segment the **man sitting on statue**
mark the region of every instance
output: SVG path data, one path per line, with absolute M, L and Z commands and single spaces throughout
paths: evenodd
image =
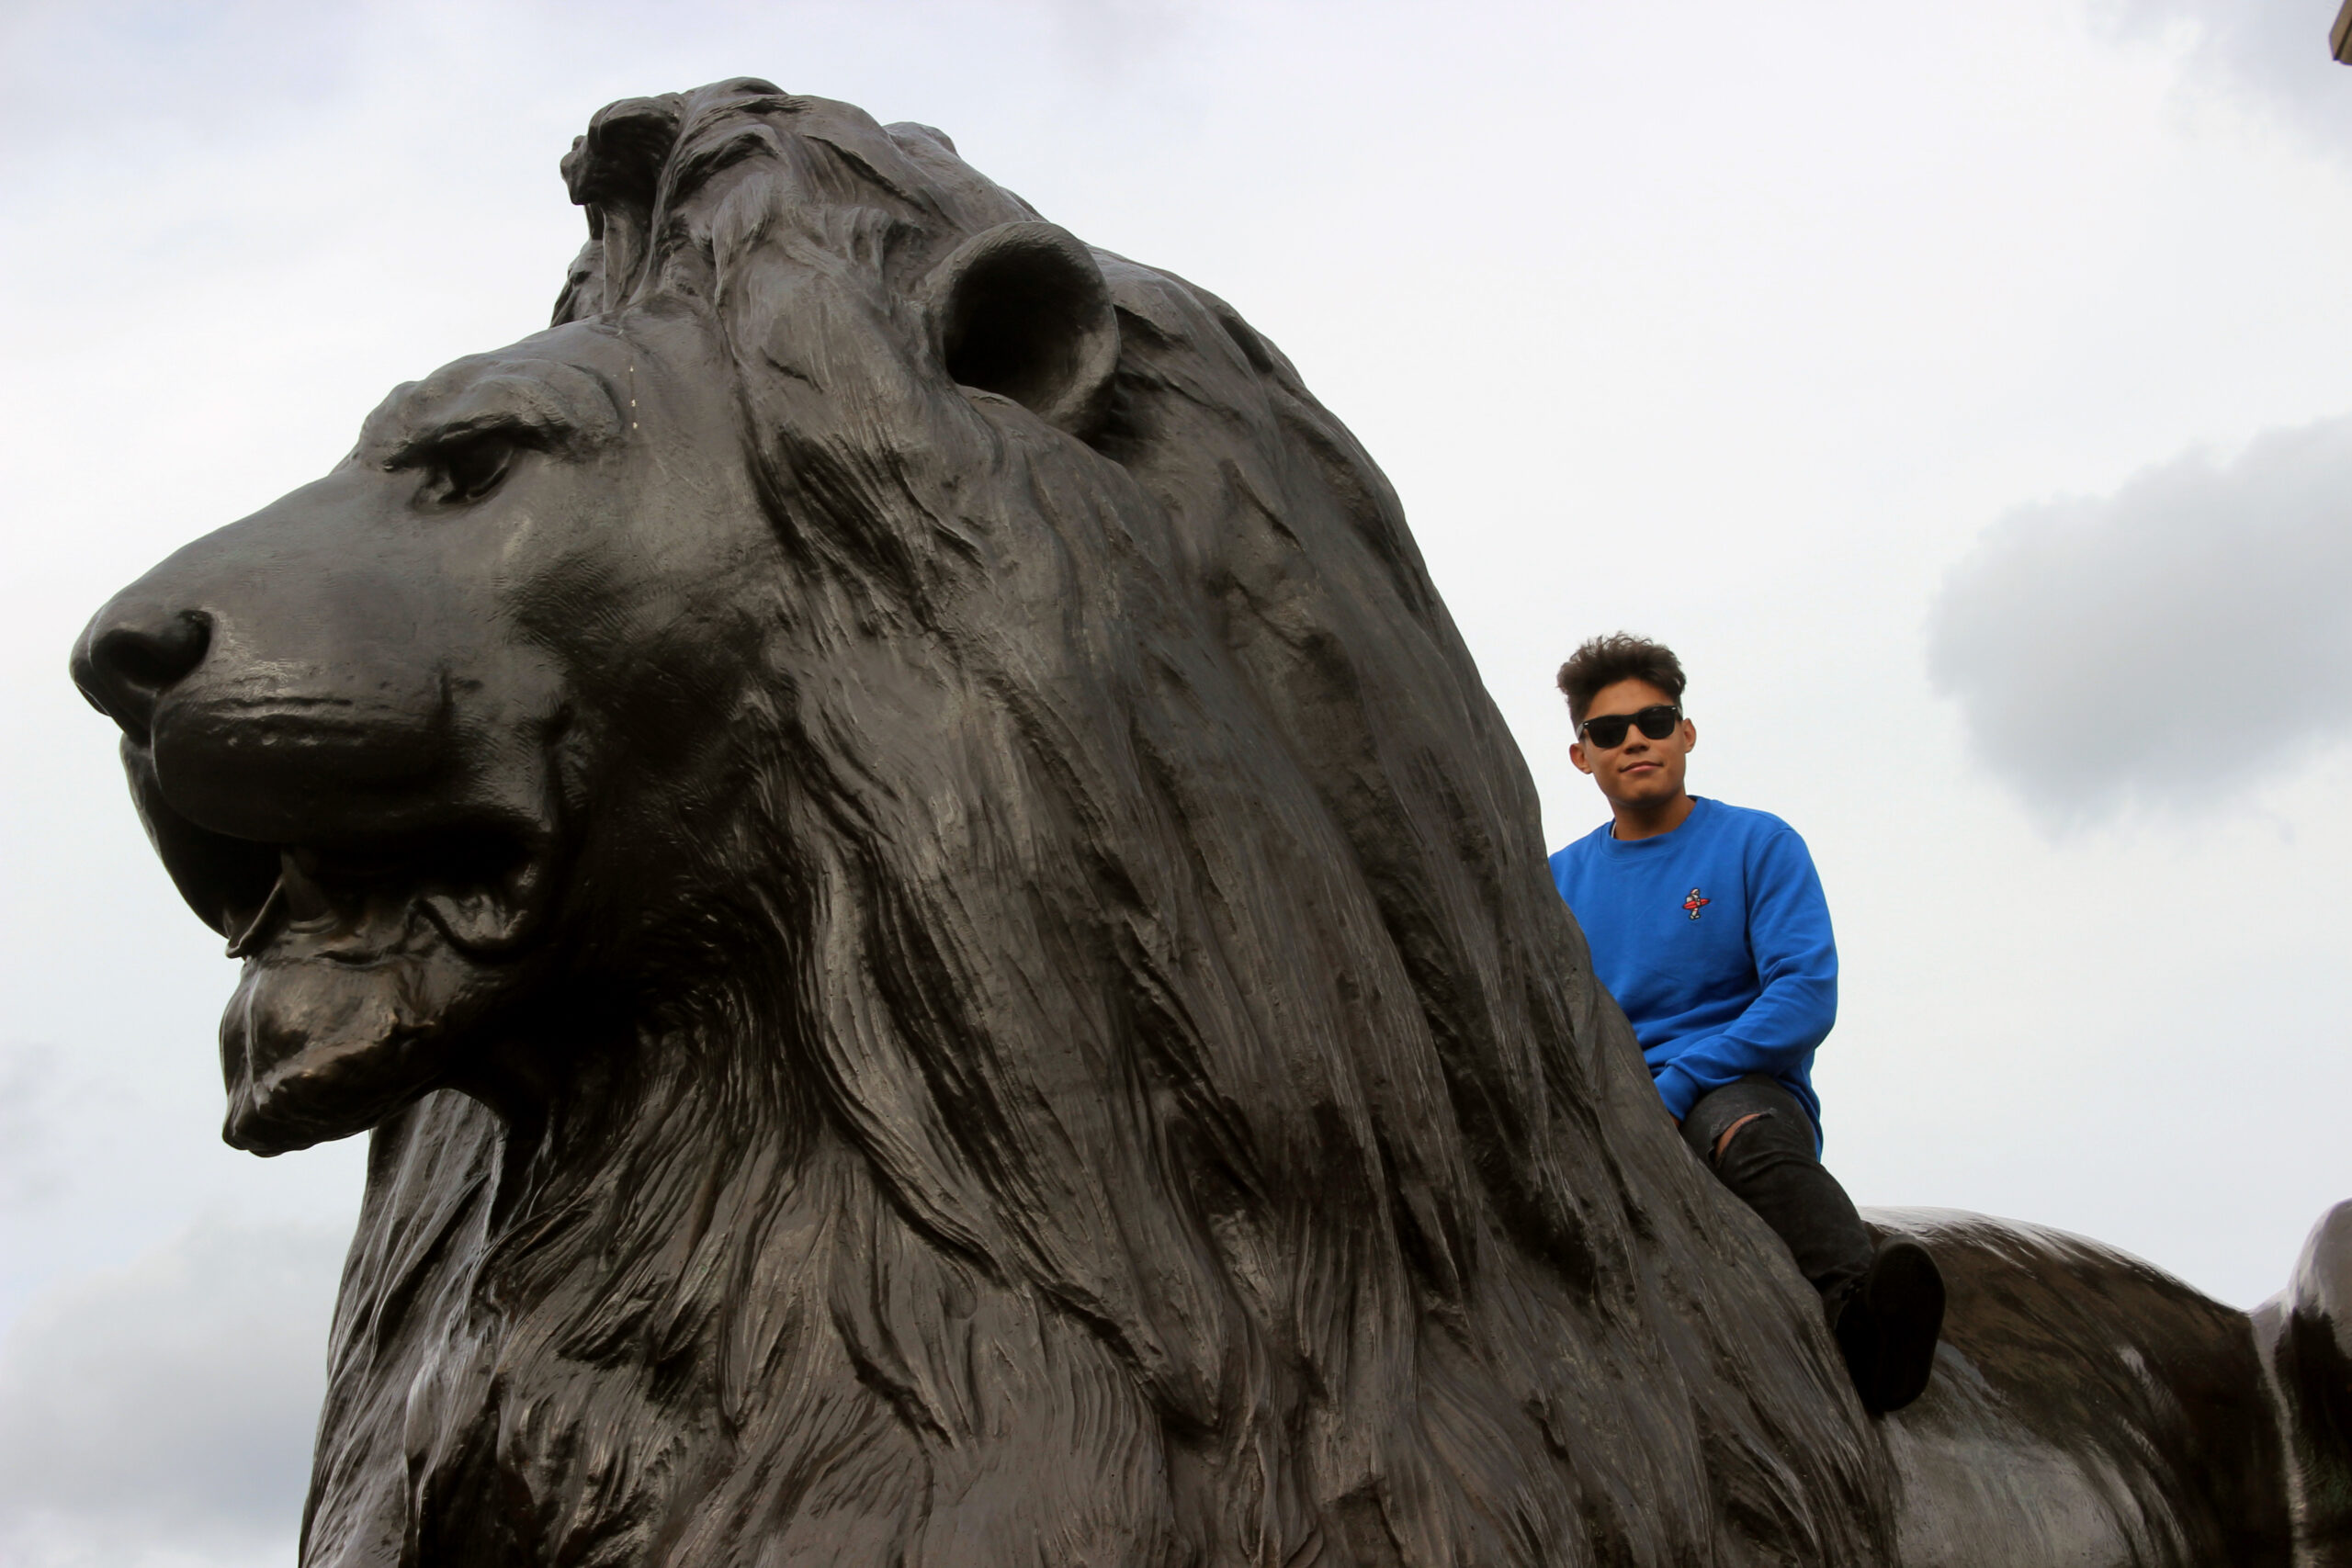
M 1942 1279 L 1928 1252 L 1908 1240 L 1878 1247 L 1841 1186 L 1820 1163 L 1819 1102 L 1809 1079 L 1814 1053 L 1835 1023 L 1838 961 L 1822 886 L 1803 839 L 1778 817 L 1689 795 L 1684 779 L 1696 729 L 1680 709 L 1686 677 L 1675 654 L 1658 643 L 1623 634 L 1588 639 L 1557 672 L 1577 735 L 1570 757 L 1609 800 L 1612 818 L 1550 857 L 1555 883 L 1587 934 L 1595 972 L 1629 1019 L 1659 1092 L 1691 1150 L 1776 1233 L 1817 1291 L 1863 1405 L 1876 1414 L 1903 1407 L 1924 1391 L 1945 1305 Z

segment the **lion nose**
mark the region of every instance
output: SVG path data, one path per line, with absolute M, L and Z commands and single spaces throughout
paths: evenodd
M 211 641 L 210 617 L 196 612 L 134 608 L 118 604 L 99 613 L 79 640 L 72 662 L 74 679 L 90 704 L 110 716 L 134 739 L 145 741 L 161 695 L 200 664 Z

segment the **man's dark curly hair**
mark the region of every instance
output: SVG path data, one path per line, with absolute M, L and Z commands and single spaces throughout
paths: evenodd
M 1662 643 L 1621 632 L 1588 638 L 1558 670 L 1556 683 L 1569 703 L 1572 722 L 1580 728 L 1592 699 L 1605 687 L 1628 679 L 1643 680 L 1679 705 L 1687 680 L 1677 656 Z

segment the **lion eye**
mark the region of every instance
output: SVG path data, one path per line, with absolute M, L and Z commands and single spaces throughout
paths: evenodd
M 516 448 L 513 439 L 502 434 L 485 434 L 447 446 L 435 455 L 437 499 L 453 505 L 481 500 L 500 484 L 510 468 Z

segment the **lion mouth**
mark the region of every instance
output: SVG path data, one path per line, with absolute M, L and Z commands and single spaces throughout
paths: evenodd
M 523 967 L 510 956 L 527 942 L 544 907 L 545 860 L 510 832 L 469 829 L 355 847 L 277 846 L 276 877 L 249 919 L 230 926 L 230 953 L 244 961 L 244 973 L 223 1021 L 221 1046 L 230 1105 L 223 1135 L 234 1145 L 266 1156 L 361 1131 L 420 1095 L 452 1080 L 466 1038 L 492 1012 Z
M 240 837 L 204 827 L 166 799 L 151 761 L 128 746 L 126 757 L 134 799 L 161 860 L 192 908 L 228 941 L 229 956 L 245 959 L 288 944 L 314 956 L 362 963 L 436 935 L 470 958 L 492 962 L 529 942 L 547 912 L 553 863 L 549 833 L 540 824 L 489 816 L 404 824 L 398 831 L 275 841 Z
M 308 957 L 364 964 L 417 944 L 423 922 L 468 957 L 489 961 L 509 954 L 529 938 L 544 907 L 545 859 L 515 832 L 499 828 L 466 827 L 416 838 L 360 845 L 250 844 L 230 852 L 249 860 L 239 881 L 251 889 L 272 869 L 268 890 L 248 914 L 224 899 L 224 924 L 230 957 L 245 958 L 273 948 L 298 948 Z
M 220 833 L 189 818 L 166 799 L 145 756 L 126 747 L 134 798 L 163 862 L 192 908 L 224 936 L 244 971 L 222 1022 L 220 1047 L 230 1105 L 223 1135 L 232 1145 L 267 1156 L 360 1132 L 423 1093 L 450 1082 L 478 1030 L 528 977 L 552 904 L 557 860 L 549 829 L 509 817 L 409 809 L 398 829 L 367 836 L 351 821 L 316 838 L 273 842 Z

